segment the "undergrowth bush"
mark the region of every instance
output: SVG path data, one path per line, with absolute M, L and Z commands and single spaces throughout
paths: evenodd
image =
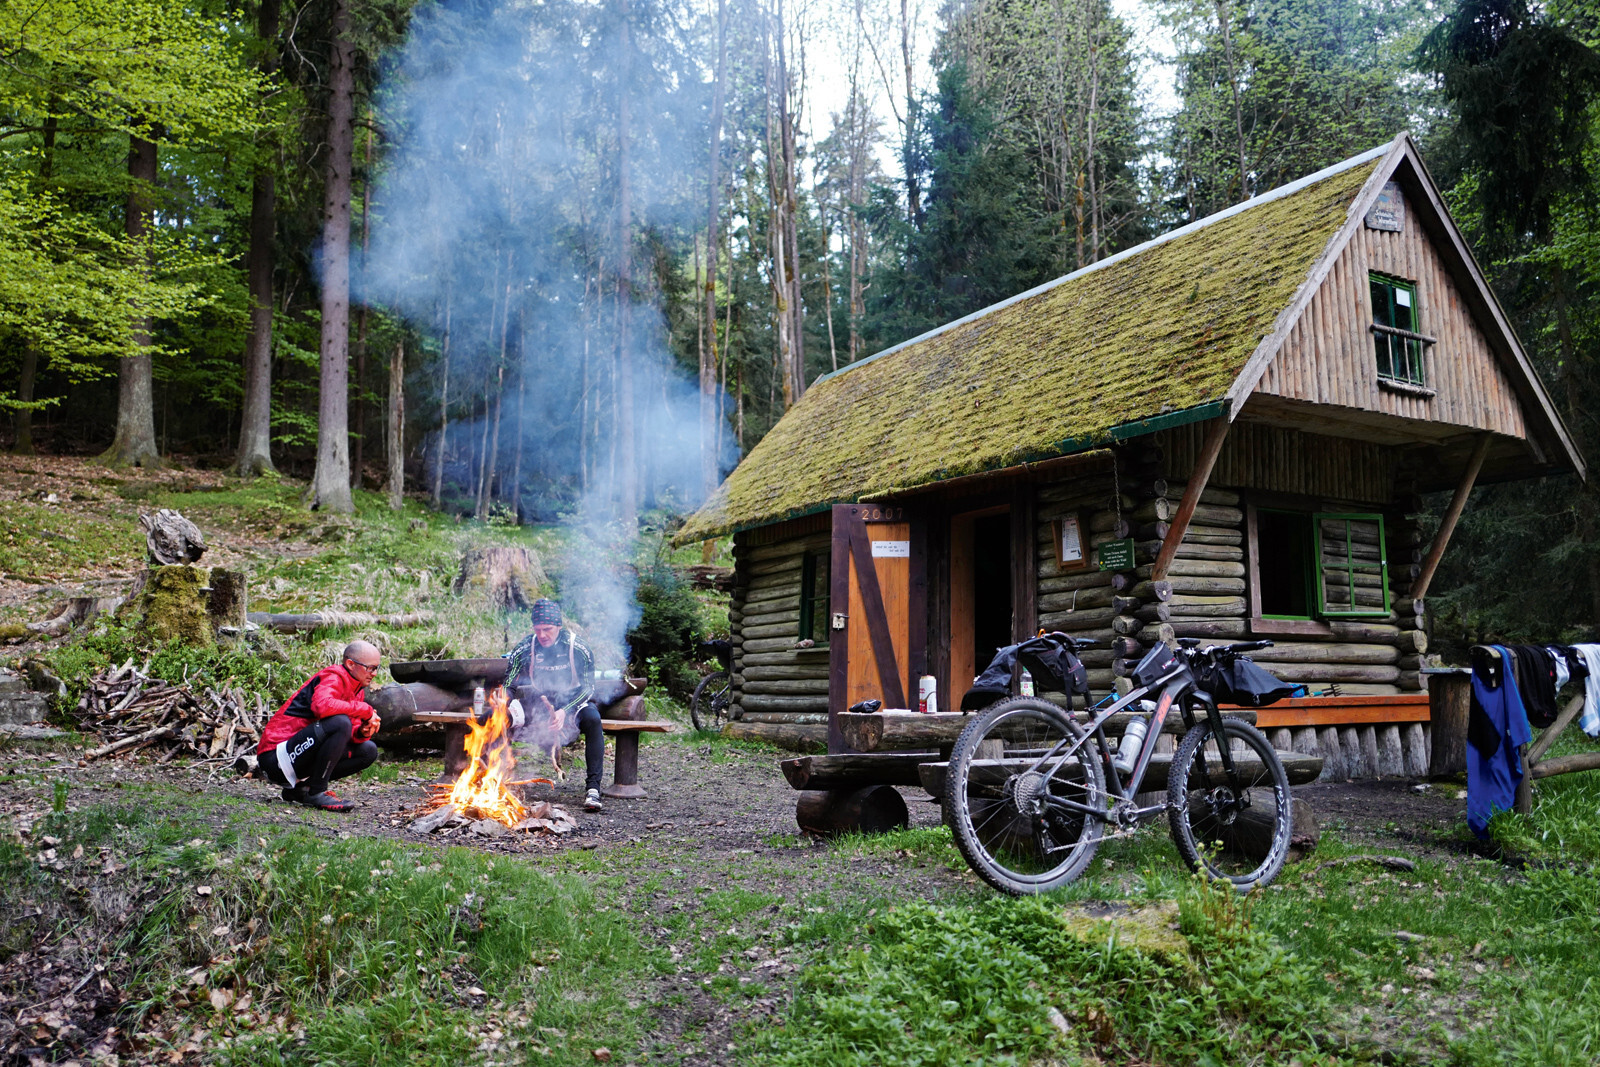
M 628 636 L 634 662 L 648 667 L 652 683 L 665 689 L 680 702 L 689 698 L 698 680 L 694 656 L 696 643 L 702 639 L 700 605 L 688 583 L 666 562 L 658 560 L 640 573 L 636 589 L 636 598 L 641 612 L 639 622 Z

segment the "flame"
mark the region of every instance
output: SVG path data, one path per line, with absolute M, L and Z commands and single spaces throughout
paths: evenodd
M 492 712 L 484 723 L 470 722 L 465 747 L 470 763 L 449 789 L 439 788 L 432 806 L 453 805 L 459 814 L 470 819 L 493 819 L 513 828 L 530 814 L 519 798 L 506 786 L 527 783 L 514 780 L 515 761 L 509 742 L 508 696 L 505 687 L 496 687 L 487 694 L 486 703 Z M 545 779 L 528 779 L 539 782 Z

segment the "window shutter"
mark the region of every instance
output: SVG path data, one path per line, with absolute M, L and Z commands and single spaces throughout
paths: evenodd
M 1317 585 L 1319 614 L 1329 617 L 1387 616 L 1390 609 L 1383 518 L 1377 514 L 1347 513 L 1319 513 L 1314 516 L 1314 530 L 1317 544 L 1316 561 L 1321 580 Z

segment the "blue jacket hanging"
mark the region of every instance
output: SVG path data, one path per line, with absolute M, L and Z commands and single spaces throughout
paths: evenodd
M 1518 749 L 1533 738 L 1516 682 L 1511 651 L 1503 646 L 1487 646 L 1500 654 L 1497 660 L 1481 647 L 1473 649 L 1472 700 L 1466 757 L 1468 781 L 1468 825 L 1479 838 L 1487 836 L 1487 823 L 1495 811 L 1512 809 L 1523 774 Z

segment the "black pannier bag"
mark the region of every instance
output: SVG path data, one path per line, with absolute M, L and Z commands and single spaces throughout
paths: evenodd
M 963 697 L 960 706 L 961 711 L 980 710 L 1010 696 L 1011 678 L 1018 660 L 1033 675 L 1037 688 L 1042 691 L 1065 692 L 1071 695 L 1088 693 L 1087 672 L 1078 657 L 1069 649 L 1049 637 L 1037 637 L 1021 643 L 998 649 L 994 657 Z
M 1181 664 L 1175 652 L 1164 643 L 1156 643 L 1133 670 L 1132 679 L 1135 686 L 1150 686 L 1163 677 L 1170 674 Z
M 1298 687 L 1277 678 L 1246 657 L 1221 657 L 1221 662 L 1214 662 L 1203 669 L 1199 682 L 1201 688 L 1210 693 L 1217 703 L 1256 708 L 1267 706 L 1283 698 L 1293 696 Z

